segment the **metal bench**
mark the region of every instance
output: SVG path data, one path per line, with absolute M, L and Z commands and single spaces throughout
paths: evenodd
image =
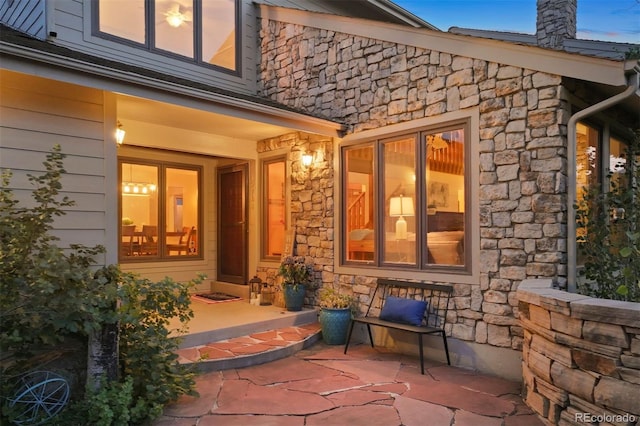
M 423 335 L 442 335 L 447 362 L 451 366 L 447 342 L 445 328 L 450 299 L 453 292 L 452 286 L 384 279 L 378 279 L 376 287 L 364 316 L 353 318 L 350 325 L 344 350 L 346 355 L 355 323 L 366 324 L 372 348 L 374 345 L 371 329 L 371 325 L 414 333 L 418 335 L 418 339 L 421 373 L 424 374 L 423 351 Z M 389 296 L 405 299 L 423 301 L 427 303 L 420 325 L 412 325 L 405 323 L 385 320 L 378 318 Z

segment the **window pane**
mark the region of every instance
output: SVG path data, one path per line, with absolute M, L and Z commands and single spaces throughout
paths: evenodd
M 598 184 L 600 177 L 600 173 L 601 167 L 600 160 L 602 156 L 599 145 L 600 136 L 598 130 L 583 123 L 578 123 L 576 127 L 576 196 L 578 206 L 584 202 L 584 192 L 591 186 Z M 577 227 L 576 233 L 578 244 L 586 235 L 586 227 Z M 584 259 L 581 250 L 578 250 L 577 257 L 577 265 L 583 265 Z
M 173 168 L 166 168 L 166 205 L 165 218 L 166 240 L 166 253 L 170 256 L 198 255 L 197 227 L 199 222 L 198 210 L 198 184 L 199 180 L 197 171 L 193 170 Z
M 234 70 L 236 69 L 236 0 L 217 0 L 215 1 L 206 1 L 202 3 L 202 61 L 229 69 Z
M 193 5 L 192 1 L 160 0 L 156 0 L 155 7 L 155 47 L 181 55 L 192 58 L 194 57 L 194 46 Z
M 110 34 L 143 44 L 145 43 L 145 0 L 104 0 L 99 2 L 99 31 Z
M 346 172 L 346 179 L 345 186 L 346 194 L 345 198 L 346 206 L 345 219 L 347 240 L 346 244 L 347 248 L 346 260 L 359 261 L 372 261 L 374 257 L 374 243 L 375 239 L 374 224 L 374 200 L 373 145 L 345 149 L 344 161 Z
M 121 163 L 122 195 L 121 199 L 122 213 L 122 234 L 120 251 L 121 257 L 144 256 L 158 256 L 158 167 L 131 163 Z
M 426 192 L 424 209 L 427 213 L 427 263 L 437 265 L 464 265 L 464 230 L 465 194 L 464 163 L 464 142 L 465 136 L 463 128 L 443 132 L 427 134 L 424 140 L 426 157 Z
M 399 140 L 383 143 L 384 183 L 384 206 L 385 210 L 384 223 L 384 261 L 393 263 L 410 264 L 416 264 L 416 238 L 415 191 L 416 178 L 415 171 L 416 155 L 415 157 L 416 144 L 414 136 Z
M 609 148 L 609 162 L 606 166 L 611 174 L 611 178 L 610 185 L 614 185 L 623 186 L 627 184 L 624 180 L 624 175 L 626 168 L 628 154 L 626 151 L 626 145 L 618 139 L 611 138 Z
M 577 123 L 576 136 L 576 169 L 577 197 L 579 202 L 583 197 L 582 191 L 589 186 L 599 183 L 600 167 L 599 165 L 601 154 L 599 151 L 599 131 L 582 123 Z
M 281 256 L 284 245 L 285 225 L 286 225 L 285 216 L 286 212 L 285 205 L 285 163 L 284 159 L 279 159 L 275 161 L 265 162 L 264 167 L 264 179 L 265 189 L 264 193 L 266 198 L 264 202 L 265 210 L 263 228 L 265 230 L 264 241 L 264 251 L 263 256 L 268 257 L 277 257 Z

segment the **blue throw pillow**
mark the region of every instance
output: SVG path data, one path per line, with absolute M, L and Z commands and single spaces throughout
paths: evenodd
M 392 296 L 388 296 L 385 302 L 379 317 L 383 320 L 411 325 L 420 326 L 427 306 L 427 302 L 418 300 L 400 298 Z

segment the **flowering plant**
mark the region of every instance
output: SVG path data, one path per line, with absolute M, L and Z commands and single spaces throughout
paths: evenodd
M 293 285 L 295 288 L 298 285 L 305 285 L 310 284 L 313 276 L 313 266 L 305 261 L 305 256 L 287 256 L 282 262 L 278 270 L 278 275 L 283 278 L 283 284 Z
M 321 308 L 336 309 L 354 309 L 354 303 L 355 299 L 351 295 L 338 293 L 338 291 L 332 288 L 326 288 L 320 289 L 319 296 L 319 304 Z

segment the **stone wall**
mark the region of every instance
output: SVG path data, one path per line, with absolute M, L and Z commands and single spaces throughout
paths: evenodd
M 523 360 L 524 398 L 528 405 L 551 424 L 568 425 L 592 424 L 585 416 L 604 416 L 598 423 L 620 425 L 639 424 L 640 414 L 640 304 L 597 299 L 553 289 L 550 280 L 525 280 L 520 286 L 517 293 L 520 307 L 520 322 L 524 330 Z
M 332 169 L 334 141 L 329 137 L 298 132 L 294 132 L 258 142 L 258 153 L 264 153 L 285 148 L 290 149 L 289 162 L 291 179 L 290 183 L 291 201 L 290 207 L 291 221 L 296 230 L 296 254 L 313 259 L 315 271 L 315 283 L 318 288 L 333 284 L 334 277 L 333 270 L 334 248 L 333 240 L 334 200 L 334 174 Z M 272 284 L 276 281 L 277 267 L 260 267 L 258 273 L 262 280 Z M 310 167 L 306 168 L 301 165 L 301 155 L 306 152 L 321 152 L 322 157 L 317 157 L 315 163 Z M 314 304 L 314 293 L 309 293 L 306 302 L 309 306 Z
M 474 190 L 479 194 L 480 210 L 472 213 L 480 222 L 480 258 L 472 260 L 480 264 L 480 281 L 476 284 L 449 283 L 455 286 L 454 306 L 447 332 L 452 336 L 463 341 L 517 350 L 521 349 L 523 333 L 517 321 L 518 305 L 515 292 L 519 283 L 526 278 L 557 278 L 561 283 L 566 275 L 565 177 L 567 104 L 562 98 L 561 77 L 472 58 L 275 21 L 263 21 L 261 25 L 261 58 L 259 82 L 262 95 L 289 106 L 348 125 L 355 132 L 466 109 L 478 111 L 480 119 L 478 150 L 480 154 L 479 184 Z M 334 270 L 333 223 L 334 195 L 332 162 L 326 161 L 327 170 L 310 172 L 302 182 L 293 165 L 292 201 L 302 249 L 308 249 L 323 267 L 322 282 L 340 285 L 356 294 L 365 305 L 376 278 L 360 275 L 336 274 Z

